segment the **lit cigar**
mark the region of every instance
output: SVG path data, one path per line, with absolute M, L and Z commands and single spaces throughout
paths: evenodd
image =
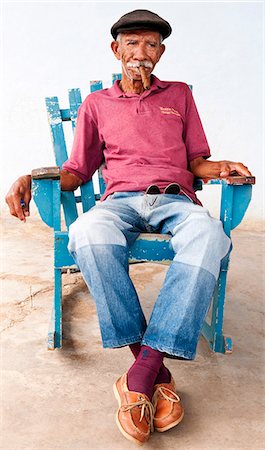
M 148 78 L 144 67 L 142 66 L 139 67 L 139 68 L 142 80 L 143 85 L 145 90 L 149 90 L 150 88 L 150 78 Z

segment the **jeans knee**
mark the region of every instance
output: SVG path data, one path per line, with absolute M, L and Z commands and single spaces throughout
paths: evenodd
M 230 246 L 230 240 L 226 235 L 223 229 L 222 222 L 205 213 L 192 213 L 184 222 L 175 228 L 174 232 L 174 236 L 172 239 L 172 245 L 176 253 L 186 251 L 194 254 L 197 253 L 201 255 L 205 254 L 214 253 L 218 259 L 223 258 L 229 250 Z
M 223 227 L 221 221 L 214 218 L 207 214 L 196 213 L 192 213 L 187 220 L 187 225 L 189 222 L 192 232 L 193 236 L 200 236 L 198 237 L 209 239 L 209 240 L 214 239 L 218 240 L 223 238 L 224 232 Z

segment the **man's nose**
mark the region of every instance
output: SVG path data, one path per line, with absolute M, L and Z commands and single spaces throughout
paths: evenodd
M 134 59 L 140 60 L 141 61 L 146 59 L 146 54 L 144 46 L 140 45 L 139 44 L 135 50 L 134 55 L 133 54 Z

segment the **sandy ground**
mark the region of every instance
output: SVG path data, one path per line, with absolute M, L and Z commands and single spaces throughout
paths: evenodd
M 2 395 L 1 450 L 93 450 L 132 449 L 136 447 L 124 438 L 117 429 L 114 416 L 117 406 L 112 390 L 112 384 L 134 361 L 129 349 L 102 350 L 95 307 L 80 274 L 64 275 L 64 346 L 62 350 L 47 351 L 45 342 L 50 316 L 53 291 L 52 274 L 52 231 L 33 216 L 25 225 L 4 214 L 2 281 L 1 324 L 2 373 L 1 377 Z M 144 448 L 149 449 L 265 449 L 264 371 L 265 367 L 264 336 L 264 291 L 262 287 L 262 238 L 259 232 L 240 230 L 233 233 L 234 250 L 232 256 L 228 284 L 225 323 L 225 332 L 233 337 L 234 351 L 231 355 L 214 354 L 209 350 L 205 341 L 201 337 L 196 360 L 191 362 L 164 360 L 177 380 L 178 390 L 183 400 L 186 412 L 183 422 L 177 427 L 165 433 L 154 433 Z M 131 273 L 147 316 L 150 312 L 166 272 L 166 266 L 151 264 L 138 264 L 131 267 Z

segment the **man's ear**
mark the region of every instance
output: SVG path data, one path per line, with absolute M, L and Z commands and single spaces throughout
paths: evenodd
M 164 44 L 161 44 L 160 47 L 160 51 L 159 60 L 163 54 L 164 53 L 166 48 Z
M 111 44 L 111 48 L 116 58 L 119 60 L 121 59 L 120 54 L 120 43 L 116 41 L 112 41 Z

